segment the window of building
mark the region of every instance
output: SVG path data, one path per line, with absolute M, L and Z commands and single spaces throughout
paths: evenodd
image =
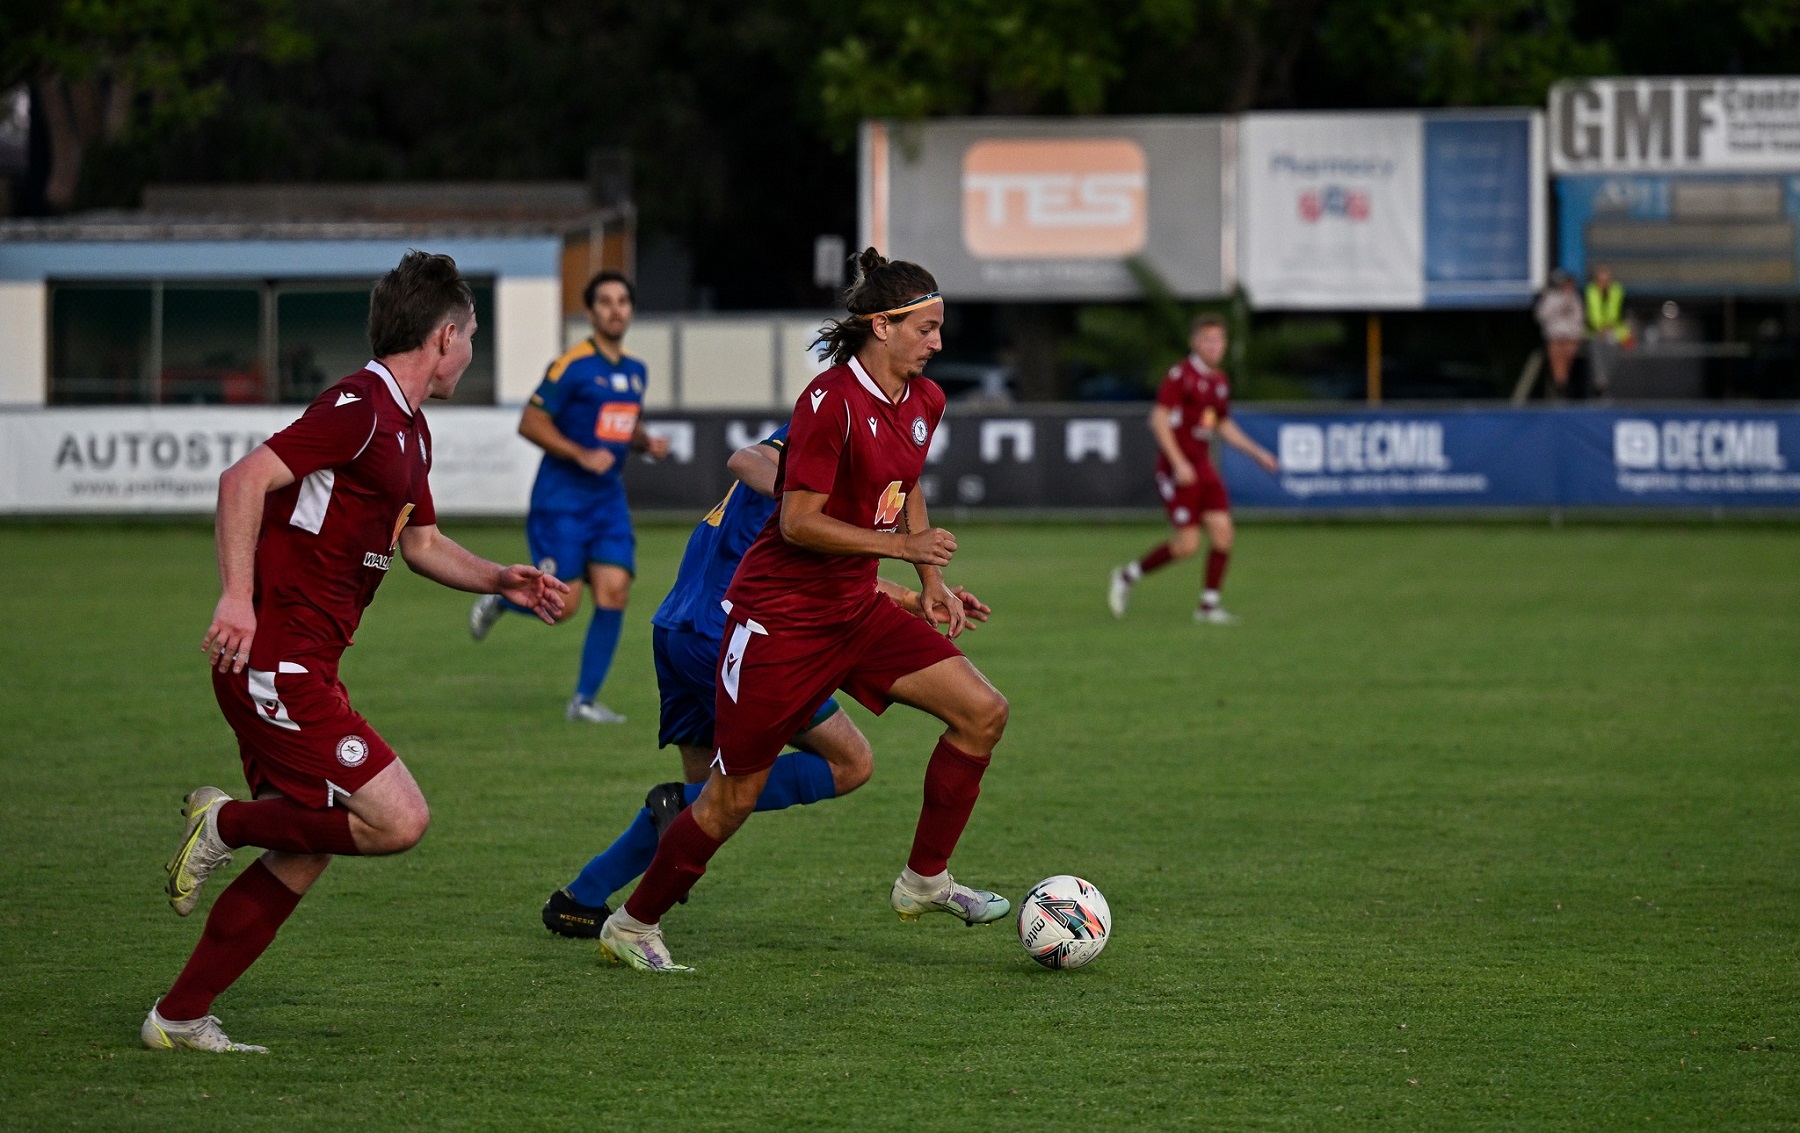
M 303 404 L 369 359 L 366 327 L 370 281 L 237 281 L 210 283 L 163 281 L 89 283 L 70 281 L 51 284 L 49 401 L 53 404 Z M 478 325 L 473 358 L 453 401 L 458 404 L 494 404 L 495 365 L 492 281 L 472 281 Z

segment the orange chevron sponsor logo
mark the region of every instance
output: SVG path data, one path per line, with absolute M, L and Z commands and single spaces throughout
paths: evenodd
M 389 556 L 393 554 L 397 548 L 398 540 L 412 513 L 415 505 L 409 501 L 402 509 L 395 522 L 390 543 Z
M 896 524 L 904 508 L 907 494 L 901 488 L 901 481 L 892 481 L 886 488 L 879 502 L 873 525 L 877 528 L 889 528 Z

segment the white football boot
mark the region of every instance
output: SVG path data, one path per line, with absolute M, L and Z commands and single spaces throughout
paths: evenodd
M 1121 567 L 1112 571 L 1109 583 L 1108 606 L 1114 618 L 1122 618 L 1126 612 L 1134 583 L 1125 575 L 1125 569 Z
M 916 922 L 927 912 L 945 912 L 961 920 L 967 925 L 987 924 L 1005 917 L 1011 910 L 1010 902 L 1000 895 L 962 885 L 946 873 L 944 883 L 936 892 L 922 892 L 909 887 L 904 872 L 895 882 L 890 892 L 890 904 L 902 921 Z
M 234 1042 L 222 1031 L 220 1020 L 211 1014 L 192 1021 L 173 1021 L 166 1019 L 159 1014 L 157 1007 L 153 1006 L 142 1026 L 140 1036 L 144 1045 L 151 1050 L 174 1050 L 189 1049 L 212 1053 L 267 1053 L 267 1047 Z
M 623 963 L 636 970 L 655 972 L 691 972 L 695 969 L 674 962 L 663 938 L 660 924 L 649 926 L 646 931 L 626 926 L 621 919 L 627 916 L 622 908 L 602 922 L 599 937 L 599 947 L 602 958 L 611 963 Z
M 505 612 L 498 594 L 489 594 L 478 597 L 472 605 L 468 618 L 468 627 L 471 637 L 478 642 L 483 641 L 493 627 Z
M 185 798 L 183 813 L 187 823 L 177 854 L 164 866 L 168 877 L 164 888 L 176 914 L 186 917 L 193 911 L 199 901 L 201 886 L 212 872 L 231 863 L 232 854 L 217 833 L 217 814 L 222 805 L 233 800 L 226 792 L 215 787 L 205 786 L 196 789 Z
M 1215 606 L 1210 608 L 1200 607 L 1195 609 L 1193 617 L 1196 624 L 1233 625 L 1238 623 L 1238 618 L 1221 607 Z
M 599 724 L 625 724 L 627 717 L 596 701 L 583 700 L 578 697 L 572 697 L 565 710 L 565 717 L 571 721 L 581 721 Z

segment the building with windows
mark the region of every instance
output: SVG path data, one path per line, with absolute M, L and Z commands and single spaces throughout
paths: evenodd
M 630 207 L 597 208 L 584 182 L 303 186 L 151 186 L 140 210 L 0 223 L 0 406 L 301 404 L 367 359 L 367 295 L 370 285 L 411 247 L 450 254 L 474 286 L 479 324 L 475 357 L 455 400 L 472 404 L 520 404 L 562 344 L 564 315 L 579 308 L 580 287 L 595 270 L 631 270 L 633 223 Z

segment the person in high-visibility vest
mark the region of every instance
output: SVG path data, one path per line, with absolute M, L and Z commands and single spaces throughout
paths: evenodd
M 1631 339 L 1630 327 L 1624 316 L 1624 287 L 1614 279 L 1608 264 L 1595 264 L 1585 291 L 1584 304 L 1589 340 L 1589 356 L 1593 387 L 1596 393 L 1606 393 L 1619 349 Z

